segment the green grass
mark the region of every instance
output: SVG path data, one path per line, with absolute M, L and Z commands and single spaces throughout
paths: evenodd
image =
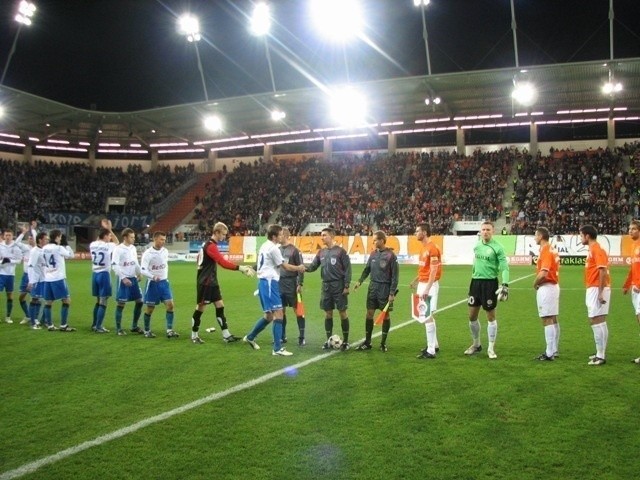
M 587 356 L 595 350 L 586 315 L 581 267 L 562 268 L 560 359 L 542 364 L 531 359 L 544 350 L 543 331 L 536 313 L 532 277 L 511 284 L 509 301 L 499 305 L 498 360 L 489 362 L 484 353 L 470 358 L 461 354 L 470 343 L 465 303 L 442 311 L 437 317 L 441 352 L 435 361 L 420 361 L 414 357 L 424 345 L 424 328 L 414 321 L 390 333 L 388 354 L 378 351 L 337 353 L 300 368 L 47 465 L 23 477 L 37 479 L 97 478 L 294 479 L 541 479 L 621 479 L 636 478 L 635 456 L 640 446 L 637 377 L 640 372 L 629 360 L 640 353 L 640 341 L 629 298 L 619 292 L 627 269 L 613 269 L 614 290 L 609 321 L 610 336 L 606 367 L 587 367 Z M 289 345 L 293 358 L 271 357 L 269 329 L 259 336 L 260 352 L 241 344 L 224 344 L 219 333 L 201 333 L 207 344 L 199 346 L 189 343 L 190 317 L 195 303 L 194 264 L 172 263 L 170 273 L 176 304 L 176 329 L 183 335 L 177 340 L 94 334 L 89 331 L 93 301 L 89 296 L 89 263 L 72 261 L 68 266 L 72 302 L 70 320 L 79 331 L 72 334 L 31 330 L 17 324 L 0 326 L 1 439 L 0 474 L 74 446 L 321 354 L 324 318 L 318 308 L 319 273 L 306 276 L 307 348 Z M 220 275 L 231 332 L 243 336 L 260 315 L 254 281 L 225 270 Z M 466 298 L 470 267 L 446 267 L 442 281 L 440 308 Z M 415 266 L 401 267 L 401 293 L 392 317 L 393 326 L 409 322 L 408 281 L 415 275 Z M 364 337 L 364 287 L 350 296 L 351 337 L 354 342 Z M 164 309 L 157 308 L 151 326 L 161 335 L 164 325 Z M 512 268 L 512 280 L 532 274 L 533 267 Z M 203 315 L 203 327 L 214 326 L 213 308 Z M 297 329 L 293 318 L 288 325 L 288 337 L 295 341 Z M 107 327 L 113 328 L 114 303 L 109 303 Z M 124 319 L 128 328 L 133 305 L 126 306 Z M 482 316 L 482 338 L 486 345 L 486 322 Z M 16 301 L 13 319 L 23 318 Z M 5 294 L 1 295 L 0 314 L 4 315 Z M 59 306 L 54 306 L 54 318 L 58 324 Z M 355 279 L 363 267 L 354 266 Z

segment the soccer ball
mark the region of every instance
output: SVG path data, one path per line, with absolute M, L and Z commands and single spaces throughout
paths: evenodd
M 332 335 L 327 341 L 328 345 L 333 349 L 338 350 L 340 349 L 343 343 L 342 338 L 338 335 Z

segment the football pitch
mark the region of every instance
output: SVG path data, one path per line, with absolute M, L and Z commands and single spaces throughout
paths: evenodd
M 205 345 L 190 343 L 191 316 L 195 303 L 195 264 L 172 262 L 170 277 L 176 305 L 175 328 L 181 335 L 179 339 L 164 338 L 164 307 L 158 307 L 151 318 L 156 339 L 130 334 L 121 338 L 114 333 L 115 302 L 110 301 L 104 325 L 113 332 L 101 335 L 89 331 L 94 300 L 90 295 L 90 263 L 78 260 L 67 264 L 72 303 L 69 318 L 76 333 L 34 331 L 18 323 L 23 314 L 14 300 L 13 325 L 1 324 L 0 479 L 320 479 L 629 479 L 637 476 L 635 459 L 640 448 L 638 382 L 640 368 L 629 360 L 640 355 L 640 337 L 629 297 L 620 293 L 628 268 L 614 268 L 606 366 L 587 367 L 588 355 L 594 353 L 594 343 L 584 304 L 583 267 L 564 266 L 561 270 L 560 357 L 551 363 L 533 360 L 544 350 L 544 337 L 532 287 L 534 267 L 511 267 L 510 299 L 498 306 L 497 360 L 488 360 L 486 351 L 468 358 L 462 352 L 470 345 L 466 301 L 470 272 L 469 266 L 444 267 L 437 320 L 440 352 L 436 360 L 415 359 L 425 344 L 424 327 L 410 318 L 408 284 L 415 275 L 416 266 L 402 266 L 387 353 L 378 351 L 379 337 L 374 338 L 374 350 L 323 353 L 324 329 L 323 314 L 319 309 L 320 273 L 306 274 L 304 295 L 307 323 L 307 346 L 298 348 L 296 318 L 289 309 L 287 331 L 292 357 L 272 357 L 270 327 L 256 339 L 262 348 L 256 352 L 243 342 L 224 344 L 211 306 L 204 314 L 201 332 Z M 254 280 L 224 269 L 219 274 L 231 333 L 244 336 L 261 314 Z M 350 295 L 351 345 L 357 344 L 364 336 L 366 285 Z M 129 330 L 133 305 L 126 306 L 122 322 Z M 481 312 L 482 340 L 486 348 L 486 319 Z M 59 325 L 60 303 L 53 307 L 54 322 Z M 1 293 L 0 314 L 4 317 L 6 296 Z M 353 284 L 364 266 L 355 265 Z M 339 319 L 336 313 L 334 332 L 339 333 Z M 208 334 L 203 329 L 214 326 L 218 331 Z

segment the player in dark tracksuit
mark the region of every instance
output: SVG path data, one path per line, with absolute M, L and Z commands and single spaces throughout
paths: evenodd
M 383 321 L 381 343 L 380 348 L 383 353 L 387 351 L 386 341 L 390 326 L 390 317 L 389 313 L 392 309 L 391 302 L 393 302 L 399 279 L 399 268 L 395 253 L 389 248 L 385 247 L 386 241 L 386 234 L 381 231 L 377 231 L 373 234 L 376 248 L 371 254 L 359 280 L 354 284 L 354 289 L 358 289 L 367 277 L 371 274 L 371 278 L 368 290 L 366 304 L 367 309 L 365 322 L 366 336 L 365 341 L 356 349 L 360 351 L 371 350 L 371 340 L 374 322 L 373 317 L 375 310 L 383 310 L 387 303 L 390 302 L 390 306 Z
M 352 273 L 350 259 L 346 251 L 338 245 L 334 244 L 335 230 L 329 227 L 322 230 L 321 238 L 326 247 L 320 250 L 310 265 L 306 267 L 306 272 L 312 272 L 321 267 L 322 289 L 320 303 L 320 308 L 325 311 L 325 331 L 327 339 L 333 334 L 333 310 L 337 309 L 340 314 L 343 338 L 342 350 L 349 350 L 348 340 L 349 334 L 349 320 L 347 311 L 349 290 Z M 324 343 L 323 349 L 329 349 L 328 341 Z
M 286 328 L 287 322 L 286 307 L 292 307 L 295 314 L 298 303 L 297 295 L 302 292 L 304 277 L 304 273 L 300 272 L 292 272 L 281 268 L 279 284 L 283 309 L 283 327 L 282 342 L 286 344 Z M 303 259 L 299 249 L 289 242 L 290 236 L 290 231 L 286 226 L 283 230 L 283 242 L 280 247 L 284 262 L 293 265 L 303 265 Z M 305 346 L 305 317 L 296 314 L 299 331 L 298 346 Z

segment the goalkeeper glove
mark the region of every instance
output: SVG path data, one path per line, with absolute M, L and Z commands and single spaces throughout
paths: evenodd
M 10 258 L 6 257 L 5 256 L 2 260 L 2 264 L 10 263 Z
M 251 277 L 255 276 L 255 272 L 251 267 L 242 265 L 240 267 L 239 265 L 239 270 L 245 275 L 249 277 Z
M 508 284 L 502 284 L 495 292 L 497 296 L 499 301 L 507 301 L 508 299 L 508 292 L 509 294 Z

